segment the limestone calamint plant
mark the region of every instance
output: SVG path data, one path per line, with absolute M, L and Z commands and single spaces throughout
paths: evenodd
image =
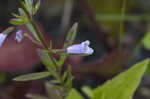
M 88 40 L 80 44 L 76 44 L 72 45 L 76 36 L 78 23 L 75 23 L 69 31 L 65 41 L 62 49 L 52 49 L 52 43 L 50 40 L 50 46 L 47 45 L 43 36 L 37 25 L 35 24 L 34 17 L 40 7 L 41 0 L 25 0 L 24 2 L 20 0 L 18 0 L 19 5 L 20 4 L 21 8 L 18 9 L 19 13 L 20 14 L 11 14 L 16 18 L 10 19 L 10 23 L 16 26 L 14 27 L 10 27 L 1 33 L 0 34 L 0 46 L 1 48 L 3 44 L 6 39 L 11 32 L 15 30 L 17 26 L 21 25 L 25 25 L 31 32 L 34 38 L 33 38 L 28 34 L 21 30 L 17 30 L 16 33 L 15 40 L 17 40 L 20 44 L 23 39 L 23 37 L 27 37 L 28 38 L 35 44 L 41 45 L 43 47 L 39 49 L 38 48 L 38 53 L 41 60 L 47 69 L 47 71 L 22 75 L 15 78 L 13 79 L 16 81 L 28 81 L 41 79 L 47 77 L 52 77 L 52 80 L 46 82 L 46 88 L 48 95 L 48 97 L 39 95 L 32 94 L 28 94 L 27 97 L 34 99 L 84 99 L 80 94 L 79 92 L 72 88 L 72 83 L 73 77 L 71 73 L 71 70 L 70 65 L 63 73 L 62 71 L 62 67 L 64 63 L 64 62 L 69 54 L 80 55 L 91 55 L 94 51 L 93 49 L 89 47 L 90 43 Z M 141 79 L 149 64 L 149 59 L 137 64 L 127 71 L 122 73 L 111 80 L 107 82 L 103 85 L 98 87 L 99 88 L 92 89 L 88 87 L 83 87 L 82 90 L 90 99 L 132 99 L 133 95 L 141 80 Z M 51 55 L 53 54 L 58 54 L 60 55 L 59 60 L 57 60 Z
M 16 26 L 13 27 L 21 26 L 19 25 L 25 25 L 31 32 L 34 38 L 30 38 L 32 37 L 27 33 L 23 33 L 25 32 L 22 30 L 16 30 L 16 35 L 14 39 L 18 42 L 19 42 L 20 44 L 23 39 L 23 37 L 26 37 L 30 39 L 35 44 L 42 46 L 43 47 L 36 50 L 38 50 L 38 54 L 41 60 L 47 69 L 48 71 L 41 72 L 24 75 L 14 78 L 15 81 L 26 81 L 35 80 L 43 78 L 50 76 L 54 79 L 47 82 L 54 87 L 53 91 L 57 93 L 58 94 L 52 95 L 58 99 L 63 99 L 67 96 L 69 92 L 72 87 L 72 85 L 73 75 L 72 77 L 70 66 L 66 71 L 62 72 L 62 67 L 66 58 L 69 54 L 80 55 L 90 55 L 93 53 L 93 49 L 89 47 L 90 41 L 86 40 L 88 41 L 83 42 L 80 44 L 76 44 L 72 45 L 74 41 L 77 32 L 77 28 L 78 24 L 76 22 L 73 26 L 69 31 L 67 36 L 66 40 L 62 49 L 52 49 L 52 44 L 50 40 L 50 46 L 47 45 L 45 39 L 42 34 L 35 22 L 34 20 L 34 16 L 37 12 L 40 6 L 41 0 L 26 0 L 24 1 L 18 0 L 18 2 L 21 8 L 18 9 L 19 14 L 17 14 L 13 13 L 14 18 L 10 20 L 10 23 Z M 0 41 L 1 47 L 4 42 L 6 38 L 8 33 L 1 33 L 0 36 Z M 53 54 L 59 54 L 60 56 L 59 60 L 57 60 L 51 55 Z

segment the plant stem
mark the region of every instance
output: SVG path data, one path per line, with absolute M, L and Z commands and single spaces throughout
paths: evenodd
M 149 21 L 150 19 L 149 20 L 150 15 L 146 14 L 148 15 L 137 15 L 139 14 L 135 15 L 137 14 L 133 15 L 135 14 L 131 15 L 133 14 L 125 15 L 123 20 L 122 16 L 119 14 L 105 14 L 101 15 L 97 14 L 96 17 L 97 20 L 104 21 L 123 21 L 121 20 L 126 21 Z
M 38 28 L 32 17 L 25 7 L 21 0 L 17 0 L 19 4 L 22 8 L 26 14 L 29 21 L 33 27 L 36 32 L 37 35 L 44 49 L 49 50 L 49 49 L 46 43 L 42 34 Z M 64 89 L 64 81 L 62 80 L 61 73 L 61 68 L 58 68 L 57 64 L 54 59 L 54 57 L 53 57 L 51 52 L 49 52 L 48 55 L 50 58 L 56 70 L 57 76 L 57 80 L 59 80 L 61 84 L 61 85 Z
M 124 29 L 124 20 L 120 20 L 120 32 L 118 38 L 119 42 L 118 40 L 119 45 L 118 46 L 118 52 L 120 52 L 122 47 L 122 40 Z M 126 4 L 126 0 L 123 0 L 123 3 L 121 11 L 121 19 L 124 19 L 125 18 Z

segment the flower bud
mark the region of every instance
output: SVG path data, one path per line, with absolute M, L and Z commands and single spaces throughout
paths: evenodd
M 0 34 L 0 46 L 1 48 L 7 36 L 7 34 L 1 33 Z
M 15 40 L 18 40 L 16 41 L 20 43 L 22 40 L 23 39 L 22 30 L 18 30 L 16 33 Z

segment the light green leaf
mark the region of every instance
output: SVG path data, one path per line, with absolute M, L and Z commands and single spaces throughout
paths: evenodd
M 149 63 L 149 59 L 147 59 L 135 65 L 128 70 L 122 73 L 111 80 L 108 81 L 103 85 L 95 89 L 93 93 L 93 98 L 91 99 L 132 99 L 133 95 L 136 90 L 136 89 L 138 86 L 145 71 Z
M 22 25 L 28 23 L 27 19 L 23 17 L 18 17 L 20 18 L 14 18 L 10 20 L 10 23 L 14 25 Z
M 24 23 L 24 21 L 19 19 L 11 19 L 10 22 L 11 24 L 16 25 L 23 25 Z
M 29 12 L 31 15 L 32 13 L 32 0 L 25 0 L 25 4 L 26 8 Z
M 70 88 L 72 88 L 72 82 L 74 78 L 72 75 L 71 66 L 69 66 L 67 70 L 67 74 L 68 73 L 66 78 L 67 78 L 65 85 L 69 87 Z
M 32 99 L 49 99 L 46 97 L 41 95 L 35 94 L 27 94 L 26 97 Z
M 148 49 L 149 51 L 150 49 L 150 32 L 149 30 L 143 38 L 143 41 L 144 47 Z
M 21 17 L 20 16 L 14 13 L 12 13 L 12 17 L 13 16 L 17 18 Z
M 82 90 L 89 98 L 93 97 L 93 90 L 90 88 L 86 86 L 84 86 L 83 88 L 82 86 Z
M 31 31 L 33 35 L 36 39 L 36 40 L 40 41 L 38 36 L 37 35 L 36 31 L 35 30 L 31 24 L 32 23 L 27 22 L 29 23 L 26 23 L 27 28 Z M 27 16 L 23 9 L 21 8 L 18 9 L 19 11 L 20 16 L 24 17 L 28 17 Z
M 80 94 L 79 92 L 74 89 L 72 89 L 69 94 L 66 98 L 67 99 L 84 99 Z
M 73 41 L 74 42 L 77 32 L 78 23 L 75 23 L 69 31 L 67 35 L 67 37 L 64 43 L 64 44 L 63 48 L 67 48 L 68 46 L 72 45 Z
M 67 48 L 68 46 L 72 45 L 75 39 L 77 32 L 78 23 L 75 23 L 69 31 L 67 35 L 67 37 L 64 43 L 64 44 L 63 48 Z M 61 66 L 64 62 L 67 56 L 67 54 L 66 53 L 62 53 L 59 61 L 59 66 Z
M 40 58 L 42 62 L 47 68 L 50 72 L 51 70 L 51 74 L 54 75 L 56 74 L 56 68 L 55 68 L 51 59 L 48 54 L 48 53 L 43 52 L 39 50 L 38 53 Z
M 39 0 L 36 4 L 33 10 L 33 15 L 36 14 L 40 7 L 40 2 L 42 1 Z
M 20 16 L 27 17 L 27 16 L 23 9 L 21 8 L 18 9 L 19 13 Z
M 57 88 L 57 86 L 47 82 L 48 83 L 45 83 L 46 92 L 47 92 L 49 99 L 62 99 L 61 94 L 62 94 L 59 88 L 58 86 Z
M 50 73 L 46 71 L 46 72 L 33 73 L 19 76 L 13 79 L 15 81 L 26 81 L 37 80 L 50 76 Z
M 52 49 L 53 48 L 53 44 L 51 40 L 50 39 L 49 48 Z
M 40 41 L 39 37 L 38 37 L 36 32 L 32 25 L 29 23 L 25 25 L 27 26 L 27 28 L 31 31 L 33 35 L 36 39 L 38 41 Z

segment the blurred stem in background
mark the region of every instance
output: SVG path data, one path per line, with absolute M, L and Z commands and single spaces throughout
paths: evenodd
M 64 4 L 63 15 L 62 14 L 61 25 L 61 30 L 60 28 L 61 35 L 64 35 L 66 32 L 69 26 L 70 20 L 71 22 L 71 18 L 73 7 L 74 1 L 72 0 L 66 0 Z
M 118 52 L 120 52 L 122 48 L 122 40 L 124 29 L 124 20 L 120 20 L 120 33 L 118 33 Z M 123 2 L 121 12 L 121 18 L 124 19 L 126 10 L 126 0 L 123 0 Z
M 150 20 L 149 16 L 150 18 L 150 15 L 125 15 L 123 18 L 121 15 L 113 14 L 104 14 L 102 15 L 96 15 L 96 19 L 98 20 L 109 21 L 143 21 L 144 20 L 145 21 L 149 21 Z

